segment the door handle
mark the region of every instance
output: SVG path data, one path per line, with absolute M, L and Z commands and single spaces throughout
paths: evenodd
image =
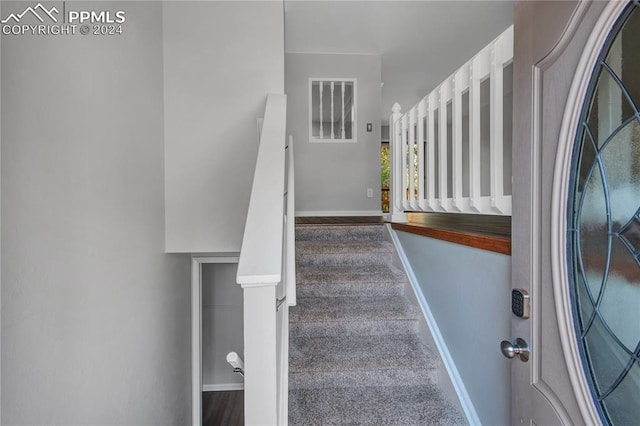
M 525 340 L 521 338 L 517 338 L 515 345 L 509 341 L 505 340 L 501 342 L 500 346 L 502 354 L 507 358 L 511 359 L 518 356 L 521 361 L 526 362 L 528 361 L 530 356 L 530 352 L 528 344 Z

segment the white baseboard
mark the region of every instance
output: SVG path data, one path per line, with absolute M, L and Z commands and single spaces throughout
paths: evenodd
M 233 391 L 244 390 L 244 383 L 229 383 L 227 384 L 217 384 L 203 385 L 202 388 L 203 392 L 216 391 Z
M 296 211 L 295 214 L 296 217 L 318 217 L 341 216 L 382 216 L 383 214 L 381 210 L 339 210 L 337 211 Z
M 421 309 L 434 342 L 439 352 L 442 362 L 444 365 L 462 408 L 470 425 L 481 425 L 481 422 L 456 366 L 429 306 L 420 287 L 416 277 L 405 253 L 395 232 L 387 225 L 391 238 L 408 278 L 416 298 Z

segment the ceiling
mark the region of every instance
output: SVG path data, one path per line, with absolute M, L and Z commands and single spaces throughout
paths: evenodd
M 285 49 L 287 53 L 315 53 L 380 54 L 382 64 L 382 95 L 381 116 L 383 123 L 387 123 L 393 103 L 400 102 L 403 112 L 412 106 L 513 23 L 513 11 L 514 1 L 459 1 L 455 0 L 441 1 L 358 1 L 342 0 L 326 1 L 304 0 L 285 0 Z

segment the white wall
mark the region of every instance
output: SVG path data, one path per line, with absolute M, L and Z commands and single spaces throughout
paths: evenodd
M 166 160 L 166 251 L 171 252 L 238 252 L 241 244 L 257 152 L 257 118 L 263 116 L 267 92 L 284 93 L 284 41 L 283 6 L 281 1 L 235 2 L 180 1 L 164 3 L 165 140 Z
M 202 265 L 202 293 L 203 307 L 202 332 L 203 382 L 204 390 L 230 390 L 242 388 L 244 380 L 242 376 L 233 372 L 233 368 L 225 361 L 228 352 L 235 351 L 242 357 L 244 352 L 243 329 L 243 299 L 242 288 L 236 283 L 237 263 L 210 263 Z
M 296 177 L 296 214 L 308 214 L 312 212 L 344 212 L 365 212 L 381 214 L 380 195 L 380 142 L 381 64 L 379 55 L 355 55 L 303 54 L 287 53 L 285 65 L 285 87 L 288 99 L 287 132 L 293 136 L 295 147 Z M 309 109 L 308 90 L 308 80 L 312 78 L 357 78 L 357 143 L 309 143 L 308 114 Z M 366 188 L 373 188 L 373 198 L 367 198 Z M 366 132 L 366 123 L 372 123 L 373 132 Z
M 510 421 L 510 375 L 511 361 L 501 356 L 498 343 L 511 335 L 510 295 L 511 291 L 511 257 L 408 233 L 397 232 L 398 237 L 457 369 L 482 424 L 491 425 L 507 425 Z
M 162 11 L 159 2 L 67 3 L 67 8 L 126 10 L 122 36 L 1 36 L 2 74 L 1 86 L 2 120 L 2 224 L 2 424 L 123 424 L 184 425 L 190 422 L 190 407 L 189 258 L 164 254 Z M 2 2 L 2 16 L 23 10 L 26 4 Z

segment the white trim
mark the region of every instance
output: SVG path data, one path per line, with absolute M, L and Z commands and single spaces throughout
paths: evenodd
M 296 217 L 319 217 L 336 216 L 382 216 L 383 212 L 380 210 L 338 210 L 336 211 L 296 211 L 295 214 Z
M 416 277 L 395 231 L 387 224 L 388 231 L 410 283 L 428 326 L 441 358 L 459 400 L 461 406 L 470 425 L 481 425 L 481 422 L 456 366 L 429 306 L 419 285 Z
M 202 392 L 221 391 L 235 391 L 244 390 L 244 383 L 228 383 L 226 384 L 207 384 L 202 386 Z
M 202 347 L 202 319 L 201 308 L 202 296 L 201 292 L 202 286 L 201 275 L 201 263 L 192 256 L 191 267 L 191 334 L 192 358 L 191 362 L 192 378 L 192 425 L 197 426 L 202 425 L 202 398 L 201 394 L 202 384 L 202 357 L 201 353 Z
M 551 222 L 551 266 L 553 278 L 553 287 L 561 340 L 568 371 L 577 401 L 583 418 L 587 424 L 599 424 L 601 421 L 593 401 L 585 375 L 577 345 L 578 340 L 574 329 L 568 275 L 566 245 L 566 217 L 572 154 L 576 136 L 576 130 L 585 99 L 588 85 L 592 77 L 592 73 L 605 41 L 622 12 L 627 6 L 628 2 L 608 2 L 596 23 L 586 44 L 574 75 L 574 79 L 569 92 L 562 123 L 556 157 L 552 193 Z
M 218 256 L 208 255 L 204 256 L 192 255 L 191 260 L 191 356 L 192 386 L 191 390 L 192 404 L 192 425 L 199 426 L 202 424 L 202 392 L 204 388 L 202 384 L 202 309 L 202 264 L 209 263 L 238 263 L 238 256 Z

